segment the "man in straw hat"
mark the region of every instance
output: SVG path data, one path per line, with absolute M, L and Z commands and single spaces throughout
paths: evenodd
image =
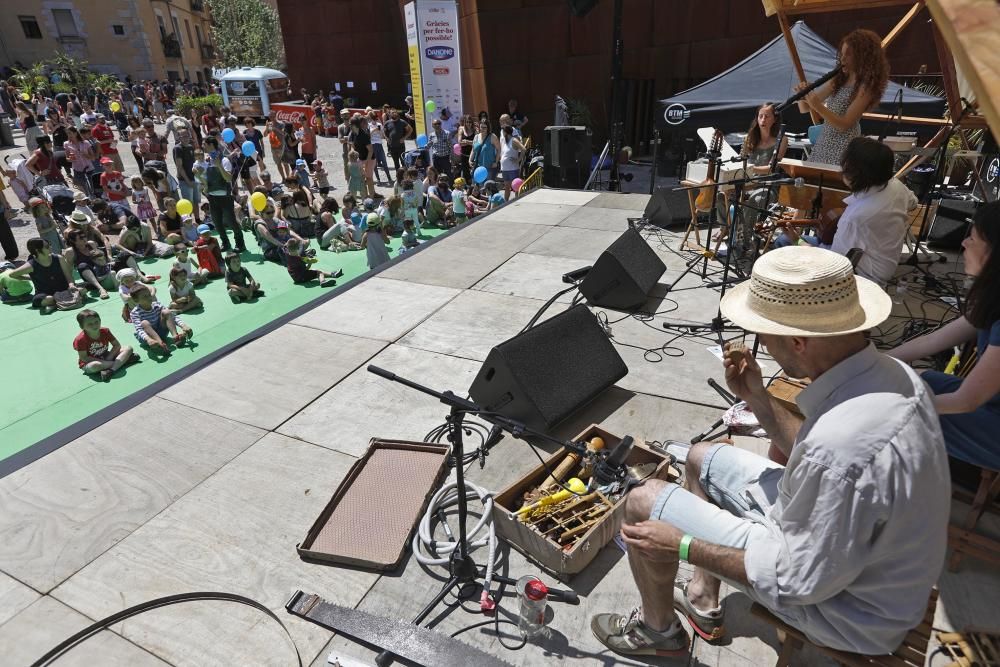
M 691 447 L 686 464 L 686 487 L 652 479 L 628 494 L 622 532 L 642 604 L 629 614 L 597 614 L 591 621 L 597 639 L 616 652 L 628 655 L 671 655 L 686 652 L 689 639 L 674 609 L 689 620 L 694 631 L 710 642 L 723 636 L 723 611 L 719 599 L 720 578 L 801 631 L 814 643 L 846 651 L 870 654 L 891 653 L 922 617 L 928 596 L 944 561 L 950 490 L 947 460 L 931 394 L 912 369 L 876 351 L 864 333 L 887 319 L 891 300 L 875 283 L 854 275 L 849 260 L 833 252 L 813 247 L 786 247 L 769 252 L 757 261 L 750 280 L 730 290 L 722 301 L 722 313 L 734 323 L 754 333 L 788 375 L 812 380 L 796 400 L 806 420 L 802 423 L 772 401 L 764 388 L 760 366 L 744 348 L 726 350 L 725 377 L 731 391 L 746 401 L 788 462 L 785 466 L 730 445 L 703 443 Z M 679 559 L 696 567 L 687 584 L 675 584 Z

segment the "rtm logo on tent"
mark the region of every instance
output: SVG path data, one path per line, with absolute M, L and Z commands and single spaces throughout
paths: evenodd
M 667 123 L 673 125 L 678 125 L 682 123 L 690 117 L 690 112 L 683 104 L 675 103 L 667 107 L 664 112 L 664 118 Z
M 451 47 L 445 46 L 437 46 L 433 47 L 429 47 L 425 49 L 425 54 L 427 58 L 434 60 L 445 60 L 453 58 L 455 54 L 455 50 Z

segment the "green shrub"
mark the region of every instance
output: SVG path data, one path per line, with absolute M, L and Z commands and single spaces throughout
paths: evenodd
M 205 107 L 210 104 L 219 107 L 223 105 L 223 99 L 219 93 L 200 97 L 188 96 L 181 96 L 177 97 L 174 103 L 174 111 L 178 114 L 188 117 L 192 109 Z

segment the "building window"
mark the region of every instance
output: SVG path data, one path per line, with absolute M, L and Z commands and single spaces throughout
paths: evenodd
M 124 27 L 123 25 L 113 24 L 112 27 L 114 35 L 121 36 L 125 35 Z
M 187 40 L 189 45 L 193 45 L 194 43 L 192 39 L 190 25 L 189 21 L 186 18 L 184 21 Z
M 18 17 L 20 21 L 25 37 L 31 39 L 40 39 L 42 36 L 38 22 L 34 16 L 22 15 Z
M 71 10 L 67 9 L 52 9 L 53 18 L 57 28 L 58 33 L 60 37 L 78 37 L 79 33 Z
M 178 42 L 178 43 L 182 48 L 184 44 L 180 29 L 178 20 L 176 16 L 172 16 L 171 18 L 174 29 L 174 33 Z
M 200 49 L 203 43 L 202 34 L 200 27 L 196 23 L 195 30 L 197 38 L 197 43 Z
M 167 33 L 162 15 L 158 14 L 156 16 L 160 33 L 161 40 L 165 40 L 167 36 Z

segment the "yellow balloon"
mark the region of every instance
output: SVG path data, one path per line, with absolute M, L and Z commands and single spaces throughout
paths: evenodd
M 25 93 L 22 93 L 21 95 L 21 99 L 25 101 L 29 100 L 30 98 L 29 94 Z
M 121 109 L 121 104 L 116 101 L 115 101 L 110 104 L 110 107 L 111 111 L 115 112 L 119 112 Z
M 176 211 L 182 215 L 190 215 L 193 210 L 193 205 L 191 201 L 187 199 L 181 199 L 177 201 L 176 207 Z
M 267 204 L 267 198 L 264 193 L 257 192 L 252 194 L 250 199 L 254 209 L 259 212 L 265 208 Z

